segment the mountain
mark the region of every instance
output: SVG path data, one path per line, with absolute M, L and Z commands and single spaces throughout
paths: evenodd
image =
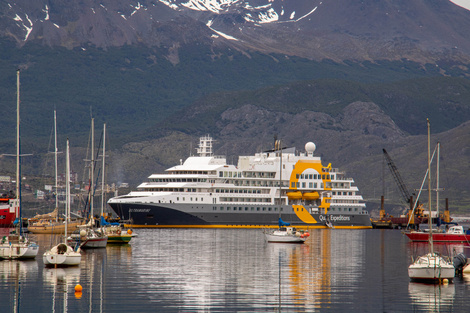
M 20 46 L 32 41 L 51 46 L 78 47 L 85 49 L 90 46 L 103 47 L 140 44 L 164 48 L 169 59 L 178 64 L 178 51 L 182 46 L 192 43 L 235 49 L 247 53 L 254 51 L 291 55 L 318 60 L 326 59 L 337 60 L 367 60 L 386 59 L 393 60 L 408 59 L 424 63 L 441 59 L 449 59 L 468 62 L 470 54 L 470 35 L 466 30 L 470 29 L 470 11 L 447 0 L 385 0 L 381 1 L 369 0 L 362 1 L 346 0 L 339 2 L 312 0 L 145 0 L 89 0 L 79 1 L 22 0 L 10 3 L 4 1 L 0 6 L 0 36 L 12 38 Z
M 272 148 L 273 136 L 277 135 L 287 145 L 301 149 L 307 141 L 314 141 L 325 161 L 350 173 L 367 199 L 376 199 L 381 192 L 382 148 L 388 149 L 410 189 L 419 187 L 425 165 L 425 120 L 430 117 L 434 141 L 442 141 L 443 176 L 450 175 L 445 184 L 450 200 L 464 210 L 470 208 L 468 172 L 470 103 L 470 11 L 461 5 L 463 0 L 366 0 L 362 1 L 272 0 L 155 0 L 151 1 L 105 0 L 97 1 L 19 0 L 0 2 L 0 119 L 5 132 L 0 138 L 0 150 L 4 153 L 15 153 L 16 68 L 21 68 L 22 152 L 34 154 L 22 164 L 26 176 L 41 175 L 45 172 L 53 109 L 58 111 L 59 146 L 68 136 L 72 142 L 74 170 L 82 171 L 92 115 L 97 127 L 106 121 L 109 137 L 109 182 L 129 182 L 133 188 L 149 175 L 173 165 L 193 153 L 198 136 L 210 133 L 216 140 L 215 151 L 235 162 L 238 156 Z M 0 174 L 10 174 L 14 168 L 11 160 L 0 156 Z M 394 190 L 394 182 L 387 177 L 387 187 Z M 398 203 L 399 194 L 389 196 Z

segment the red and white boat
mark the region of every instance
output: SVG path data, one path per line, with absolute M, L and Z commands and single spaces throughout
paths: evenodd
M 18 208 L 15 204 L 15 197 L 4 196 L 0 196 L 0 227 L 13 227 L 13 223 L 15 220 L 17 216 L 18 212 Z
M 463 243 L 470 244 L 470 230 L 465 231 L 463 226 L 451 226 L 447 231 L 443 232 L 437 232 L 433 229 L 432 236 L 433 242 Z M 411 241 L 416 242 L 429 242 L 429 230 L 424 230 L 422 231 L 416 231 L 406 232 L 405 234 Z

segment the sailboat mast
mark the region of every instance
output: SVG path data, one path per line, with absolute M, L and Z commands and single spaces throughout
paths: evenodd
M 18 68 L 17 73 L 17 130 L 16 159 L 16 198 L 19 202 L 20 182 L 20 129 L 20 71 Z
M 67 137 L 66 148 L 66 198 L 66 207 L 65 211 L 66 215 L 65 222 L 65 241 L 67 245 L 67 227 L 70 214 L 70 163 L 69 144 L 69 140 Z
M 21 175 L 20 170 L 20 116 L 20 71 L 21 70 L 17 69 L 17 143 L 16 160 L 17 164 L 16 169 L 16 209 L 15 207 L 16 214 L 16 218 L 19 219 L 19 227 L 20 235 L 22 232 L 21 208 L 21 183 L 20 179 Z
M 103 151 L 102 170 L 102 180 L 101 189 L 102 193 L 101 198 L 101 216 L 103 216 L 104 210 L 104 194 L 105 174 L 105 161 L 106 147 L 105 142 L 106 144 L 106 123 L 104 123 L 103 130 Z
M 431 204 L 431 198 L 432 194 L 431 187 L 431 163 L 430 142 L 430 122 L 428 118 L 427 120 L 428 140 L 428 220 L 429 230 L 430 252 L 433 253 L 433 249 L 432 228 L 432 223 Z
M 55 208 L 58 209 L 58 160 L 57 153 L 58 155 L 57 140 L 57 134 L 56 115 L 56 110 L 54 110 L 54 141 L 55 149 L 54 147 L 55 163 L 55 194 L 56 192 L 55 199 Z M 56 219 L 57 222 L 58 220 L 59 214 L 57 214 Z
M 437 161 L 436 180 L 436 206 L 437 218 L 439 218 L 439 187 L 440 189 L 439 182 L 439 170 L 440 152 L 440 142 L 438 142 L 437 145 Z
M 91 131 L 91 157 L 90 176 L 91 182 L 90 186 L 91 190 L 89 191 L 90 193 L 90 220 L 93 220 L 93 208 L 94 188 L 94 139 L 94 118 L 92 118 L 91 123 L 92 130 Z

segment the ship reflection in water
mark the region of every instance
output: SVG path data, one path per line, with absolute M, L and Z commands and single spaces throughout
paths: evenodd
M 410 283 L 407 270 L 413 254 L 425 249 L 425 245 L 413 245 L 397 230 L 350 230 L 344 229 L 310 230 L 310 236 L 304 244 L 267 243 L 260 229 L 142 229 L 131 244 L 83 252 L 80 267 L 60 269 L 45 268 L 41 258 L 31 261 L 0 261 L 0 294 L 2 312 L 52 312 L 56 311 L 83 312 L 228 312 L 401 312 L 405 311 L 426 312 L 467 311 L 467 293 L 470 283 L 466 277 L 454 279 L 454 284 L 443 286 L 425 285 Z M 42 235 L 37 237 L 41 255 L 54 241 L 51 236 Z M 468 254 L 469 250 L 458 245 L 449 248 Z M 78 283 L 84 288 L 79 295 L 73 289 Z

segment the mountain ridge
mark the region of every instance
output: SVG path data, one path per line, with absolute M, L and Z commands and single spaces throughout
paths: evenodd
M 470 61 L 470 35 L 465 30 L 470 28 L 470 11 L 449 1 L 428 0 L 404 1 L 363 1 L 359 4 L 352 0 L 343 0 L 342 5 L 314 0 L 282 1 L 278 0 L 226 1 L 195 0 L 191 1 L 171 0 L 150 1 L 116 0 L 89 0 L 71 3 L 58 0 L 51 1 L 19 0 L 13 4 L 3 3 L 0 7 L 0 36 L 13 38 L 19 46 L 27 42 L 34 41 L 50 46 L 79 47 L 86 49 L 88 45 L 104 48 L 132 44 L 142 44 L 176 50 L 183 44 L 190 42 L 203 42 L 208 45 L 237 49 L 244 52 L 257 51 L 265 53 L 280 53 L 318 60 L 329 59 L 338 61 L 347 59 L 358 60 L 370 60 L 381 59 L 398 60 L 404 58 L 424 63 L 448 58 L 465 62 Z

